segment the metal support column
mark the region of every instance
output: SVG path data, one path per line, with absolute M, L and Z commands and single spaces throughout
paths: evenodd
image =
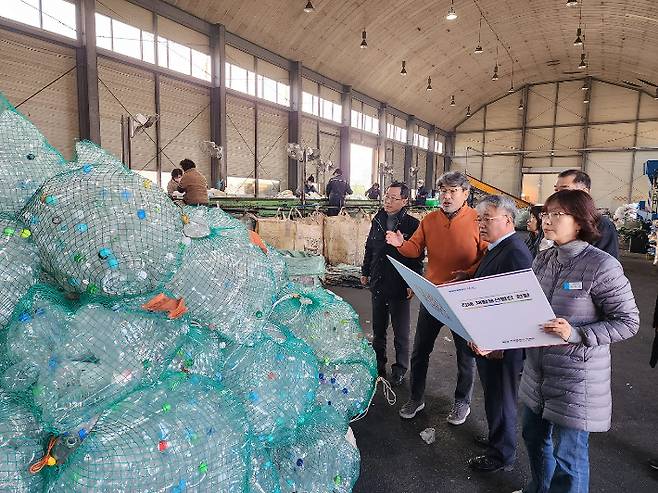
M 628 203 L 633 203 L 633 188 L 635 168 L 635 162 L 636 158 L 639 124 L 640 112 L 641 108 L 642 92 L 637 91 L 638 98 L 637 102 L 636 113 L 636 120 L 634 128 L 633 147 L 631 163 L 631 167 L 628 198 Z
M 98 78 L 96 44 L 95 21 L 95 0 L 79 0 L 76 11 L 76 26 L 82 43 L 80 47 L 76 48 L 77 90 L 79 121 L 79 138 L 90 140 L 99 145 L 101 144 Z
M 592 102 L 592 77 L 588 77 L 587 80 L 588 92 L 590 103 L 586 105 L 584 126 L 583 133 L 582 155 L 581 170 L 587 173 L 588 152 L 583 149 L 587 149 L 588 145 L 589 120 L 590 118 L 590 109 Z
M 292 63 L 289 73 L 290 94 L 291 106 L 289 113 L 288 124 L 288 143 L 301 143 L 302 137 L 302 63 L 298 61 Z M 288 158 L 288 189 L 293 191 L 297 190 L 307 177 L 299 178 L 299 163 L 296 159 Z M 326 160 L 326 155 L 321 157 Z
M 523 107 L 522 114 L 522 124 L 521 137 L 520 150 L 525 151 L 527 137 L 527 124 L 529 93 L 529 85 L 524 85 L 522 92 L 522 103 Z M 517 191 L 516 195 L 520 197 L 522 193 L 523 185 L 523 170 L 525 162 L 525 152 L 520 153 L 519 173 L 518 176 L 519 177 Z
M 559 97 L 560 82 L 556 82 L 555 97 L 554 103 L 553 124 L 552 130 L 551 145 L 550 150 L 551 148 L 550 161 L 550 167 L 553 167 L 554 163 L 554 154 L 553 150 L 555 149 L 556 131 L 557 117 Z
M 222 180 L 225 189 L 227 182 L 228 172 L 227 165 L 226 96 L 225 73 L 225 61 L 226 31 L 224 25 L 216 24 L 211 27 L 210 45 L 211 55 L 210 123 L 210 136 L 212 141 L 223 149 L 223 156 L 221 160 L 211 157 L 211 181 L 213 187 L 217 187 Z
M 414 115 L 409 115 L 406 122 L 406 132 L 407 130 L 405 149 L 403 176 L 404 181 L 410 188 L 414 186 L 411 182 L 410 169 L 412 165 L 413 155 L 413 140 L 416 124 L 416 120 Z
M 486 140 L 487 126 L 487 111 L 488 105 L 483 106 L 483 125 L 482 136 L 481 157 L 480 176 L 480 180 L 483 181 L 484 168 Z
M 378 129 L 377 152 L 377 161 L 374 168 L 373 175 L 373 183 L 380 181 L 379 171 L 381 167 L 381 163 L 386 162 L 386 139 L 387 135 L 386 116 L 386 111 L 387 105 L 383 103 L 379 106 L 378 113 L 378 119 L 379 125 Z M 379 186 L 384 186 L 381 182 Z
M 342 121 L 340 129 L 340 165 L 344 178 L 349 181 L 350 177 L 351 165 L 350 159 L 351 151 L 351 118 L 352 96 L 352 87 L 345 85 L 341 94 L 342 112 Z
M 429 146 L 426 157 L 425 186 L 432 190 L 434 186 L 433 181 L 434 171 L 436 139 L 436 127 L 432 126 L 429 131 Z

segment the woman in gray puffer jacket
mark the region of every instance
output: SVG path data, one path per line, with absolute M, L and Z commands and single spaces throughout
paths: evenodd
M 599 215 L 590 196 L 580 190 L 563 190 L 548 198 L 541 216 L 545 237 L 555 242 L 555 247 L 540 253 L 533 263 L 533 269 L 557 317 L 543 326 L 544 331 L 561 337 L 567 344 L 528 349 L 520 389 L 520 398 L 525 406 L 523 420 L 523 436 L 529 456 L 532 478 L 523 493 L 587 493 L 589 486 L 589 463 L 588 446 L 589 432 L 604 432 L 610 428 L 612 410 L 610 344 L 632 337 L 639 330 L 639 314 L 630 285 L 619 262 L 612 256 L 587 243 L 596 239 Z

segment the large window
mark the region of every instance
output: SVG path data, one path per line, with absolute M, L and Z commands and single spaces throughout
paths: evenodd
M 365 114 L 358 111 L 352 110 L 351 115 L 351 126 L 358 129 L 375 134 L 379 134 L 379 119 Z
M 2 0 L 0 3 L 0 16 L 35 27 L 59 34 L 73 39 L 77 39 L 76 26 L 76 7 L 73 1 L 67 0 Z
M 246 94 L 268 101 L 288 107 L 290 106 L 290 87 L 289 85 L 258 74 L 250 70 L 244 69 L 232 63 L 226 62 L 225 68 L 226 78 L 226 86 L 231 89 Z
M 96 28 L 97 46 L 127 56 L 139 59 L 148 63 L 155 63 L 156 41 L 152 33 L 102 14 L 96 13 Z M 158 35 L 157 43 L 158 65 L 174 71 L 207 81 L 211 81 L 211 67 L 210 56 L 194 49 Z
M 417 133 L 414 133 L 413 138 L 413 145 L 422 149 L 427 150 L 428 150 L 429 146 L 429 141 L 428 137 L 421 135 Z
M 407 129 L 390 123 L 387 123 L 387 139 L 394 140 L 399 142 L 406 143 L 407 139 Z
M 303 91 L 302 96 L 302 111 L 306 113 L 310 114 L 338 123 L 342 123 L 342 107 L 341 105 Z

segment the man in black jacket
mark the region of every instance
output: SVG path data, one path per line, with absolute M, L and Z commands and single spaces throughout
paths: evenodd
M 470 459 L 471 468 L 484 472 L 494 472 L 502 469 L 509 470 L 513 469 L 516 453 L 517 397 L 518 393 L 519 377 L 523 364 L 523 349 L 502 350 L 487 352 L 470 343 L 477 356 L 476 361 L 484 393 L 487 421 L 489 429 L 486 454 Z M 496 275 L 531 268 L 533 258 L 523 239 L 516 233 L 514 228 L 516 212 L 515 204 L 510 198 L 503 196 L 486 196 L 476 207 L 481 238 L 489 243 L 488 250 L 475 273 L 474 278 Z
M 363 285 L 370 284 L 372 299 L 373 348 L 376 354 L 379 375 L 386 378 L 386 334 L 390 318 L 394 334 L 394 344 L 396 352 L 396 362 L 392 366 L 392 384 L 397 385 L 401 384 L 409 365 L 410 341 L 410 300 L 413 293 L 388 259 L 387 254 L 421 275 L 423 267 L 423 257 L 413 259 L 402 256 L 397 249 L 386 242 L 386 231 L 400 231 L 405 239 L 409 239 L 417 229 L 420 222 L 405 211 L 409 201 L 409 189 L 406 184 L 395 182 L 388 187 L 384 196 L 384 207 L 375 215 L 366 244 L 361 281 Z
M 619 240 L 617 231 L 613 222 L 607 216 L 602 216 L 598 226 L 600 237 L 593 245 L 601 250 L 606 252 L 616 258 L 619 258 Z M 589 175 L 582 171 L 573 169 L 563 171 L 559 174 L 554 189 L 556 192 L 562 190 L 582 190 L 591 195 L 591 179 Z
M 343 178 L 341 169 L 336 169 L 333 176 L 326 185 L 326 194 L 328 198 L 328 207 L 327 216 L 336 216 L 344 205 L 346 195 L 351 195 L 353 192 L 348 182 Z

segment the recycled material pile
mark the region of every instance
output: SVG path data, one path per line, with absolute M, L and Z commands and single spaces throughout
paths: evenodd
M 307 288 L 289 281 L 282 255 L 264 245 L 238 221 L 217 208 L 178 208 L 158 186 L 128 169 L 114 157 L 90 142 L 77 143 L 75 160 L 68 163 L 22 115 L 0 96 L 0 463 L 0 492 L 213 492 L 304 493 L 350 492 L 359 474 L 359 451 L 345 439 L 350 419 L 365 411 L 375 388 L 376 368 L 373 352 L 362 333 L 356 314 L 348 304 L 322 288 Z

